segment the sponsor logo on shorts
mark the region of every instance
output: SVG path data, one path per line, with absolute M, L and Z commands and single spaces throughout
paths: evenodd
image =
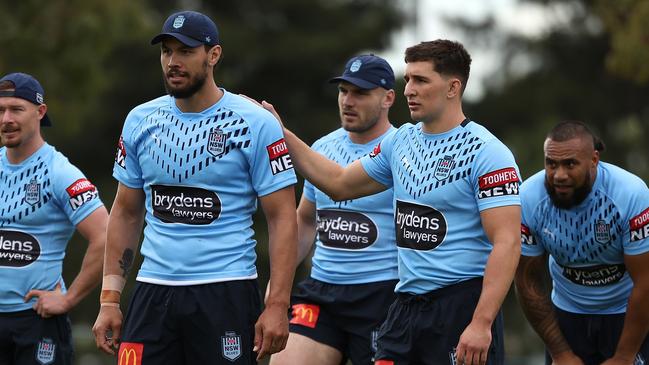
M 195 225 L 202 225 L 209 224 L 216 220 L 219 216 L 221 211 L 221 203 L 217 194 L 211 191 L 199 188 L 180 186 L 151 185 L 151 199 L 154 216 L 166 223 L 181 223 Z
M 372 159 L 381 153 L 381 146 L 379 142 L 374 148 L 372 152 L 371 151 L 369 155 Z
M 595 241 L 601 244 L 605 244 L 611 241 L 610 229 L 611 225 L 604 220 L 597 220 L 594 225 L 594 235 Z
M 293 166 L 285 140 L 283 138 L 279 140 L 266 147 L 268 154 L 272 173 L 275 175 L 279 173 L 293 168 Z
M 316 327 L 320 309 L 318 305 L 305 304 L 301 303 L 299 304 L 294 304 L 292 307 L 292 317 L 290 323 L 304 326 L 312 328 Z
M 118 365 L 142 365 L 143 345 L 142 343 L 138 343 L 122 342 L 120 345 L 118 355 Z
M 124 137 L 120 136 L 116 153 L 115 160 L 116 164 L 122 168 L 126 169 L 125 165 L 126 157 L 127 156 L 125 147 L 123 142 L 123 138 Z
M 636 241 L 644 239 L 649 237 L 649 208 L 648 208 L 638 215 L 632 218 L 629 223 L 630 227 L 630 241 Z
M 40 244 L 36 238 L 28 234 L 18 231 L 0 230 L 0 267 L 24 267 L 29 265 L 38 259 L 40 255 Z
M 216 128 L 210 132 L 207 144 L 207 151 L 215 157 L 219 157 L 223 155 L 226 149 L 227 135 L 220 129 Z
M 394 365 L 394 361 L 392 360 L 388 360 L 383 359 L 379 360 L 376 360 L 374 364 L 375 365 Z
M 434 249 L 440 245 L 445 239 L 447 232 L 447 222 L 443 214 L 434 208 L 428 206 L 397 200 L 395 216 L 395 221 L 397 245 L 401 247 L 419 250 L 429 250 Z
M 456 348 L 452 348 L 452 349 L 449 353 L 449 364 L 452 365 L 456 365 L 457 363 L 457 359 Z
M 41 191 L 40 187 L 41 185 L 37 181 L 35 177 L 30 180 L 30 182 L 24 185 L 25 190 L 25 194 L 24 198 L 25 202 L 33 206 L 34 205 L 40 202 Z
M 53 363 L 55 359 L 56 351 L 56 345 L 52 339 L 48 338 L 43 338 L 38 344 L 36 352 L 36 359 L 40 364 L 45 365 Z
M 521 240 L 523 244 L 532 245 L 536 245 L 536 243 L 534 239 L 534 237 L 531 233 L 529 227 L 523 224 L 521 224 Z
M 365 248 L 371 245 L 376 241 L 378 234 L 378 229 L 375 223 L 368 217 L 362 213 L 338 210 L 317 210 L 317 226 L 318 240 L 322 242 L 325 246 L 336 248 L 355 250 Z
M 76 210 L 80 207 L 87 202 L 92 200 L 98 196 L 98 193 L 95 186 L 91 182 L 84 178 L 78 180 L 65 189 L 70 197 L 69 202 L 73 210 Z
M 238 359 L 241 355 L 241 337 L 233 331 L 227 331 L 224 336 L 221 337 L 222 347 L 222 354 L 224 358 L 232 362 Z
M 645 365 L 646 363 L 642 355 L 643 354 L 637 353 L 635 357 L 633 365 Z
M 376 330 L 371 331 L 371 341 L 370 343 L 371 347 L 371 351 L 375 354 L 378 349 L 378 334 L 379 330 L 378 329 L 374 329 Z
M 572 282 L 579 285 L 592 287 L 605 286 L 619 282 L 624 276 L 626 269 L 624 264 L 617 264 L 613 265 L 602 265 L 574 268 L 561 266 L 563 275 Z
M 452 156 L 446 155 L 437 161 L 437 164 L 434 172 L 434 176 L 436 179 L 441 181 L 447 179 L 450 175 L 455 165 L 455 161 L 453 160 Z
M 519 195 L 519 178 L 517 172 L 514 168 L 510 167 L 494 171 L 479 177 L 479 187 L 478 198 L 482 199 L 501 196 L 512 195 Z

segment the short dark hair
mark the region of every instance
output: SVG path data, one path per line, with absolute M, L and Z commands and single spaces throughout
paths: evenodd
M 580 121 L 569 120 L 567 121 L 563 121 L 559 123 L 547 134 L 546 138 L 550 139 L 557 142 L 562 142 L 576 138 L 592 138 L 594 149 L 600 152 L 604 151 L 606 147 L 603 141 L 593 133 L 591 129 L 584 123 Z
M 462 44 L 458 42 L 447 40 L 440 39 L 432 41 L 422 42 L 406 49 L 405 54 L 405 63 L 426 61 L 432 62 L 434 71 L 444 75 L 452 75 L 458 77 L 462 84 L 461 91 L 462 95 L 468 81 L 470 71 L 471 57 Z

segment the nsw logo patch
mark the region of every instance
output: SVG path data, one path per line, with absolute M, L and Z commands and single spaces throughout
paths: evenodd
M 40 364 L 45 365 L 53 363 L 55 359 L 56 351 L 56 345 L 52 339 L 48 338 L 43 338 L 38 344 L 36 352 L 36 359 Z
M 236 334 L 234 331 L 228 331 L 221 337 L 222 349 L 222 354 L 224 358 L 232 362 L 238 359 L 241 355 L 241 336 Z
M 267 146 L 267 150 L 271 169 L 273 176 L 279 173 L 293 168 L 293 166 L 285 140 L 283 138 Z
M 38 182 L 34 176 L 29 183 L 25 184 L 25 202 L 33 206 L 40 202 L 41 191 L 40 186 L 42 186 Z
M 207 151 L 211 154 L 216 157 L 220 157 L 224 154 L 226 149 L 227 135 L 221 129 L 217 128 L 210 132 L 207 145 Z
M 439 159 L 434 172 L 434 176 L 436 179 L 441 181 L 447 179 L 450 175 L 455 165 L 455 162 L 452 157 L 453 156 L 445 155 L 444 158 Z
M 595 222 L 594 227 L 594 235 L 595 241 L 601 244 L 605 244 L 611 241 L 610 229 L 611 225 L 600 219 Z

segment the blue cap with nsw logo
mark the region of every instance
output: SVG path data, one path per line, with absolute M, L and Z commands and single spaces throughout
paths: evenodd
M 392 69 L 388 62 L 382 58 L 371 54 L 367 55 L 362 55 L 351 58 L 347 63 L 344 71 L 342 75 L 331 79 L 330 82 L 336 82 L 345 81 L 353 84 L 362 89 L 373 89 L 378 87 L 382 87 L 388 90 L 394 88 L 395 77 Z
M 170 15 L 165 22 L 162 28 L 162 32 L 154 37 L 151 41 L 152 46 L 162 41 L 165 37 L 170 36 L 175 38 L 179 41 L 187 46 L 194 48 L 203 45 L 213 46 L 219 44 L 219 37 L 218 30 L 214 22 L 207 16 L 201 13 L 193 11 L 182 11 Z
M 0 91 L 0 97 L 14 97 L 23 99 L 38 105 L 44 104 L 44 90 L 40 83 L 31 75 L 23 73 L 10 73 L 0 79 L 0 83 L 6 81 L 13 83 L 14 91 Z M 52 124 L 50 119 L 45 113 L 40 122 L 42 126 L 51 126 Z

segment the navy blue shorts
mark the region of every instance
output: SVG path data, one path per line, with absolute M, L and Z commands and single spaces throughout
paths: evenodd
M 71 365 L 73 361 L 73 350 L 70 321 L 66 314 L 43 319 L 32 309 L 16 312 L 0 313 L 0 365 L 24 365 L 35 364 Z
M 421 295 L 400 293 L 394 304 L 390 307 L 387 319 L 381 327 L 378 336 L 378 349 L 375 360 L 383 360 L 379 363 L 394 365 L 419 364 L 442 365 L 446 364 L 455 365 L 455 349 L 463 332 L 470 323 L 481 294 L 482 278 L 475 278 Z M 504 364 L 503 320 L 500 312 L 492 325 L 492 340 L 487 357 L 487 365 Z
M 583 361 L 585 365 L 597 365 L 610 358 L 614 355 L 623 327 L 625 314 L 580 314 L 568 312 L 554 306 L 556 317 L 561 331 L 573 352 Z M 636 364 L 644 365 L 648 363 L 649 357 L 649 337 L 646 337 L 641 347 L 640 352 L 636 357 Z M 551 358 L 546 351 L 546 364 L 551 364 Z
M 256 280 L 244 280 L 185 286 L 168 286 L 137 282 L 129 306 L 128 312 L 125 319 L 118 356 L 118 365 L 133 365 L 234 364 L 256 364 L 256 354 L 252 351 L 254 338 L 254 326 L 261 312 L 261 300 Z
M 374 352 L 376 351 L 376 337 L 379 327 L 385 318 L 389 307 L 396 297 L 394 290 L 397 280 L 383 281 L 364 284 L 343 285 L 331 284 L 309 278 L 300 283 L 292 297 L 289 316 L 290 322 L 290 332 L 306 336 L 320 343 L 336 348 L 342 353 L 344 358 L 348 358 L 355 364 L 372 364 Z

